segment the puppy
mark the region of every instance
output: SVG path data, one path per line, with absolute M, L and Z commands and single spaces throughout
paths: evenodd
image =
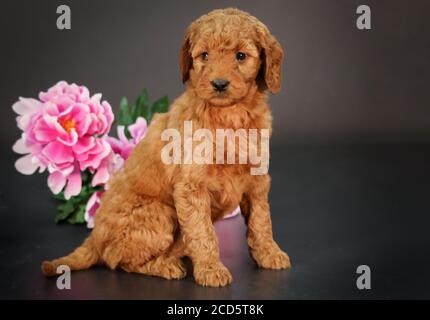
M 236 9 L 214 10 L 192 23 L 187 30 L 180 55 L 182 78 L 187 90 L 172 104 L 169 113 L 155 115 L 147 135 L 134 150 L 122 169 L 112 177 L 95 216 L 95 227 L 84 243 L 69 255 L 52 261 L 43 261 L 42 270 L 46 276 L 56 275 L 57 265 L 68 265 L 71 270 L 85 269 L 97 264 L 103 264 L 112 269 L 120 268 L 126 271 L 172 279 L 184 278 L 187 273 L 181 258 L 188 256 L 192 262 L 195 281 L 200 285 L 216 287 L 228 285 L 232 280 L 231 274 L 221 262 L 218 243 L 213 223 L 239 206 L 247 224 L 247 241 L 251 255 L 259 267 L 271 269 L 284 269 L 290 267 L 289 256 L 273 241 L 268 195 L 270 187 L 270 174 L 252 175 L 250 171 L 253 163 L 213 164 L 200 163 L 182 164 L 175 162 L 166 164 L 160 155 L 167 142 L 161 138 L 165 129 L 175 129 L 183 134 L 185 121 L 192 121 L 192 132 L 204 128 L 215 134 L 217 129 L 267 129 L 271 132 L 271 113 L 267 103 L 267 90 L 274 94 L 280 90 L 283 53 L 281 46 L 263 23 L 247 13 Z M 248 149 L 255 148 L 261 152 L 261 136 Z M 240 156 L 236 148 L 234 156 Z

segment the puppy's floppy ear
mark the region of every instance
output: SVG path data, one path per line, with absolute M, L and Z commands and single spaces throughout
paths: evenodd
M 257 27 L 258 40 L 261 47 L 261 56 L 262 64 L 257 79 L 260 84 L 263 88 L 267 88 L 270 92 L 274 94 L 280 91 L 282 76 L 281 74 L 282 70 L 282 63 L 284 55 L 283 50 L 280 44 L 276 39 L 263 24 L 262 24 Z
M 190 51 L 191 47 L 190 40 L 190 35 L 188 30 L 187 32 L 184 39 L 180 54 L 180 64 L 182 75 L 182 80 L 184 84 L 189 78 L 189 71 L 192 66 L 192 57 Z

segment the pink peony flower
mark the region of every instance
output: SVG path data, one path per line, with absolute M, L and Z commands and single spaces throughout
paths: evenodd
M 106 182 L 107 178 L 98 171 L 107 170 L 110 162 L 106 160 L 111 156 L 112 150 L 108 142 L 103 138 L 109 131 L 114 118 L 111 107 L 107 101 L 101 102 L 101 94 L 97 94 L 90 97 L 89 91 L 86 87 L 61 81 L 47 91 L 39 94 L 39 100 L 22 98 L 11 107 L 18 115 L 17 120 L 18 126 L 23 132 L 21 137 L 13 147 L 14 152 L 26 155 L 18 160 L 15 165 L 17 170 L 24 174 L 33 174 L 39 167 L 40 173 L 46 169 L 50 174 L 48 178 L 48 185 L 53 193 L 57 194 L 63 190 L 66 199 L 79 194 L 82 187 L 81 172 L 88 169 L 91 173 L 96 173 L 92 182 L 95 185 Z
M 97 210 L 100 206 L 101 200 L 101 196 L 102 196 L 104 192 L 102 191 L 98 191 L 93 193 L 91 197 L 89 199 L 86 205 L 86 209 L 84 218 L 87 223 L 87 227 L 89 228 L 93 228 L 94 226 L 94 220 L 95 214 Z
M 145 119 L 141 117 L 139 117 L 134 124 L 127 126 L 131 136 L 131 139 L 127 139 L 124 126 L 118 126 L 117 130 L 119 139 L 108 136 L 105 136 L 106 141 L 111 145 L 113 152 L 108 158 L 104 159 L 102 164 L 93 179 L 93 185 L 95 180 L 97 184 L 105 184 L 104 189 L 108 189 L 107 181 L 112 174 L 120 169 L 135 147 L 144 137 L 147 131 L 147 123 Z M 101 197 L 104 191 L 97 191 L 91 196 L 86 205 L 85 218 L 88 228 L 94 228 L 94 217 L 99 206 Z
M 102 166 L 94 177 L 92 182 L 94 185 L 94 180 L 97 180 L 97 183 L 104 184 L 104 190 L 108 190 L 108 185 L 107 181 L 111 175 L 123 167 L 125 161 L 119 154 L 111 153 L 110 157 L 104 160 L 107 164 L 106 166 Z M 104 193 L 104 191 L 95 191 L 89 199 L 87 203 L 84 217 L 88 228 L 94 228 L 94 218 L 97 210 L 100 205 L 101 197 Z M 105 180 L 105 182 L 101 182 Z
M 241 210 L 240 212 L 240 207 L 238 206 L 234 211 L 224 216 L 224 219 L 226 219 L 234 217 L 240 214 Z
M 145 137 L 147 130 L 147 124 L 146 120 L 142 117 L 138 117 L 135 123 L 128 126 L 128 130 L 131 136 L 131 139 L 127 139 L 124 126 L 118 126 L 117 131 L 119 139 L 109 136 L 105 138 L 111 146 L 114 152 L 119 155 L 125 160 L 128 158 L 132 151 L 139 142 Z

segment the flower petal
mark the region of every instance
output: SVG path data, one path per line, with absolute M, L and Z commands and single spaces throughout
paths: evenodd
M 85 221 L 87 221 L 87 228 L 89 229 L 93 229 L 94 227 L 94 218 L 91 216 L 86 212 L 85 213 Z
M 34 173 L 37 169 L 39 167 L 38 163 L 33 162 L 32 160 L 33 156 L 29 154 L 23 157 L 22 157 L 15 162 L 15 167 L 17 170 L 19 172 L 26 175 L 30 175 Z
M 22 137 L 20 139 L 16 141 L 12 148 L 14 152 L 18 153 L 19 154 L 26 154 L 30 152 L 29 148 L 28 148 L 25 143 L 25 139 L 26 138 Z
M 124 144 L 128 144 L 129 142 L 129 141 L 126 136 L 125 133 L 125 127 L 121 125 L 118 125 L 117 128 L 118 138 L 119 136 L 120 141 L 124 143 Z
M 101 166 L 98 169 L 92 180 L 92 186 L 98 186 L 96 185 L 106 184 L 110 176 L 108 169 L 107 160 L 105 160 Z
M 240 214 L 241 210 L 240 212 L 240 208 L 239 206 L 230 213 L 224 216 L 224 219 L 226 219 L 234 217 L 239 214 Z
M 94 192 L 88 201 L 86 205 L 85 215 L 84 216 L 86 222 L 87 220 L 87 227 L 91 229 L 92 228 L 94 227 L 94 217 L 96 213 L 98 208 L 100 207 L 101 197 L 102 196 L 104 192 L 102 191 L 96 191 L 98 192 Z
M 54 103 L 50 101 L 43 103 L 43 113 L 52 116 L 58 116 L 58 112 L 59 113 L 57 104 Z
M 73 151 L 77 154 L 82 154 L 93 148 L 95 144 L 95 138 L 93 137 L 81 137 L 78 141 L 73 147 Z
M 98 196 L 97 193 L 99 192 L 94 192 L 90 198 L 89 199 L 86 205 L 86 212 L 87 210 L 90 214 L 92 213 L 92 209 L 95 204 L 96 204 Z
M 103 101 L 102 104 L 103 109 L 105 117 L 106 117 L 107 127 L 103 129 L 103 134 L 109 132 L 114 119 L 114 115 L 112 109 L 112 108 L 108 102 L 107 101 Z
M 71 146 L 75 145 L 78 141 L 78 134 L 76 131 L 76 129 L 72 128 L 68 134 L 64 136 L 61 136 L 57 137 L 57 140 L 63 143 L 64 145 Z
M 64 175 L 61 172 L 57 171 L 52 173 L 51 173 L 48 178 L 48 186 L 50 189 L 54 194 L 58 194 L 64 187 L 66 183 L 66 179 Z
M 121 156 L 124 160 L 127 160 L 130 155 L 134 149 L 136 147 L 132 144 L 129 144 L 125 146 L 122 151 Z
M 94 170 L 98 169 L 102 162 L 112 151 L 111 146 L 103 139 L 97 139 L 95 145 L 92 149 L 87 152 L 88 154 L 88 158 L 84 160 L 79 162 L 80 168 L 83 171 L 89 168 Z
M 22 115 L 30 114 L 36 112 L 40 105 L 40 102 L 34 99 L 30 98 L 23 98 L 21 96 L 17 102 L 13 104 L 12 108 L 17 114 Z
M 69 200 L 72 196 L 76 196 L 77 195 L 81 192 L 82 186 L 82 182 L 81 175 L 79 170 L 75 170 L 67 179 L 67 185 L 64 194 L 66 200 Z
M 74 160 L 73 153 L 72 149 L 69 147 L 57 141 L 52 141 L 54 142 L 50 142 L 47 146 L 43 148 L 42 153 L 44 155 L 50 160 L 55 163 L 61 164 L 62 163 L 72 162 Z
M 48 164 L 48 171 L 51 173 L 58 171 L 63 174 L 63 176 L 67 177 L 68 176 L 74 171 L 74 167 L 73 164 L 69 163 L 65 163 L 63 164 Z
M 145 136 L 147 129 L 147 124 L 146 120 L 142 117 L 138 117 L 135 123 L 131 125 L 128 126 L 128 130 L 130 133 L 133 139 L 135 144 L 136 144 Z
M 34 131 L 36 139 L 42 142 L 46 142 L 54 140 L 60 135 L 66 137 L 67 133 L 58 121 L 58 117 L 45 114 L 40 121 L 38 121 Z
M 106 135 L 105 139 L 110 145 L 114 153 L 121 153 L 123 148 L 123 143 L 119 140 L 113 137 L 107 136 Z

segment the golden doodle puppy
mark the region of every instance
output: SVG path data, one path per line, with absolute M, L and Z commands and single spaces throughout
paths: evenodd
M 56 275 L 57 265 L 68 265 L 71 270 L 85 269 L 97 264 L 103 264 L 112 269 L 120 268 L 126 271 L 172 279 L 181 279 L 187 274 L 182 259 L 185 255 L 191 259 L 195 281 L 200 285 L 217 287 L 228 285 L 232 280 L 231 274 L 220 260 L 219 246 L 213 223 L 235 209 L 239 203 L 247 225 L 247 241 L 251 255 L 259 267 L 271 269 L 285 269 L 290 267 L 289 256 L 273 241 L 268 195 L 270 187 L 270 177 L 267 173 L 255 175 L 249 173 L 253 163 L 234 163 L 220 164 L 165 162 L 160 155 L 167 142 L 161 137 L 166 129 L 175 129 L 183 134 L 185 121 L 192 121 L 192 132 L 204 128 L 215 134 L 218 129 L 266 129 L 271 133 L 271 113 L 267 103 L 267 90 L 274 94 L 280 90 L 283 53 L 281 46 L 264 24 L 249 14 L 232 8 L 212 11 L 193 22 L 187 30 L 180 56 L 183 81 L 186 85 L 186 91 L 174 101 L 168 113 L 155 115 L 147 135 L 134 150 L 122 169 L 112 177 L 95 217 L 95 227 L 84 243 L 69 255 L 55 260 L 42 262 L 42 271 L 47 276 Z M 254 147 L 263 152 L 260 136 L 249 149 Z M 233 135 L 233 145 L 237 146 L 237 140 Z M 234 156 L 240 156 L 236 147 Z M 211 139 L 211 147 L 216 145 Z

